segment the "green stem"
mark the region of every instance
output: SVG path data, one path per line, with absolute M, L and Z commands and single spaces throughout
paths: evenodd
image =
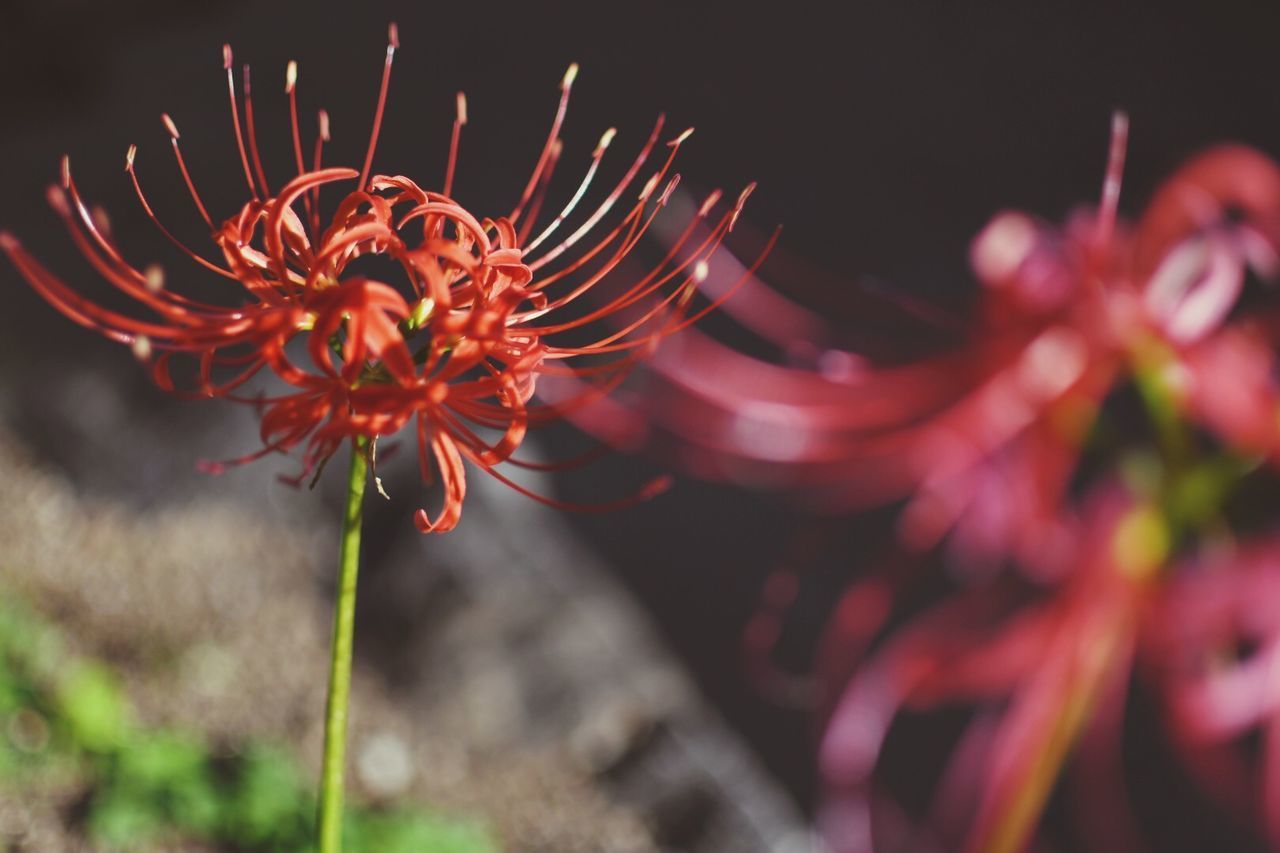
M 1175 474 L 1183 471 L 1192 460 L 1194 444 L 1170 391 L 1164 372 L 1173 359 L 1159 344 L 1149 344 L 1137 352 L 1133 372 L 1137 389 L 1156 432 L 1156 438 L 1166 466 Z
M 352 445 L 348 490 L 340 552 L 340 573 L 335 603 L 330 671 L 326 714 L 323 763 L 318 821 L 319 853 L 338 853 L 342 846 L 342 837 L 346 738 L 352 662 L 356 591 L 359 562 L 363 499 L 367 477 L 366 442 L 358 438 Z

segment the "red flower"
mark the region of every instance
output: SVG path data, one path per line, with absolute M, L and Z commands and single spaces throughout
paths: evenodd
M 907 849 L 1024 850 L 1069 750 L 1080 737 L 1115 737 L 1123 714 L 1123 699 L 1139 635 L 1149 614 L 1153 587 L 1168 547 L 1168 533 L 1158 511 L 1114 490 L 1093 501 L 1084 526 L 1077 530 L 1080 546 L 1070 579 L 1060 588 L 1027 606 L 1010 606 L 1018 598 L 1012 589 L 982 587 L 953 597 L 907 622 L 862 661 L 851 681 L 838 695 L 822 738 L 819 756 L 826 800 L 819 820 L 836 853 L 869 853 L 877 848 L 889 806 L 873 777 L 889 729 L 902 711 L 925 712 L 958 705 L 979 708 L 942 775 L 927 826 L 898 841 Z M 869 637 L 878 629 L 840 621 L 832 629 Z M 1104 799 L 1115 792 L 1099 790 Z
M 0 247 L 41 295 L 69 318 L 131 347 L 164 389 L 178 389 L 172 371 L 174 355 L 192 355 L 198 367 L 192 391 L 261 405 L 263 449 L 236 462 L 302 446 L 304 478 L 348 439 L 378 439 L 413 424 L 425 480 L 438 471 L 445 488 L 444 507 L 433 517 L 421 509 L 415 519 L 420 530 L 442 532 L 456 525 L 465 493 L 464 459 L 524 492 L 494 467 L 510 460 L 528 429 L 611 389 L 660 340 L 696 321 L 724 297 L 690 313 L 689 302 L 752 187 L 694 240 L 691 226 L 657 265 L 594 307 L 575 307 L 615 272 L 644 234 L 680 180 L 670 167 L 689 130 L 669 141 L 657 167 L 642 175 L 661 138 L 662 117 L 617 184 L 585 216 L 576 214 L 616 133 L 611 129 L 600 139 L 579 187 L 549 223 L 537 225 L 561 152 L 560 132 L 577 67 L 572 65 L 562 81 L 559 107 L 530 177 L 510 215 L 477 218 L 451 196 L 467 103 L 459 92 L 445 177 L 437 192 L 402 176 L 370 176 L 398 40 L 394 24 L 363 169 L 322 167 L 329 120 L 322 110 L 311 163 L 305 163 L 298 121 L 296 64 L 290 63 L 286 78 L 297 175 L 273 191 L 262 167 L 256 137 L 248 67 L 244 67 L 243 126 L 229 47 L 223 47 L 233 129 L 249 200 L 221 225 L 215 224 L 186 166 L 176 124 L 163 115 L 181 177 L 222 258 L 216 263 L 183 244 L 156 219 L 138 180 L 132 146 L 125 165 L 144 210 L 165 236 L 200 265 L 242 287 L 239 305 L 209 305 L 169 291 L 158 267 L 138 268 L 125 260 L 103 221 L 86 208 L 64 158 L 62 182 L 48 196 L 82 254 L 101 275 L 155 317 L 144 320 L 108 309 L 76 293 L 3 232 Z M 554 408 L 531 402 L 540 376 L 571 376 L 583 386 L 579 394 Z M 372 254 L 394 262 L 402 280 L 386 283 L 351 271 L 352 261 Z M 292 388 L 276 397 L 242 396 L 237 389 L 265 368 Z M 624 328 L 570 343 L 567 337 L 609 315 L 623 318 Z M 320 188 L 354 181 L 354 185 L 325 221 Z M 707 218 L 720 196 L 717 191 L 698 212 L 696 220 Z M 639 491 L 642 498 L 662 487 L 658 481 Z
M 1024 850 L 1062 772 L 1080 773 L 1081 836 L 1106 849 L 1141 850 L 1117 780 L 1126 692 L 1136 676 L 1157 690 L 1175 747 L 1209 789 L 1255 813 L 1273 844 L 1280 844 L 1280 692 L 1274 689 L 1280 630 L 1272 605 L 1277 547 L 1271 542 L 1214 559 L 1168 559 L 1172 547 L 1220 547 L 1224 517 L 1195 518 L 1222 509 L 1223 495 L 1262 459 L 1280 461 L 1280 313 L 1250 288 L 1250 274 L 1272 279 L 1280 269 L 1280 170 L 1268 158 L 1240 146 L 1220 146 L 1199 155 L 1168 179 L 1133 226 L 1116 218 L 1127 123 L 1118 116 L 1100 205 L 1055 226 L 1021 212 L 1000 212 L 973 241 L 970 261 L 982 287 L 976 314 L 956 345 L 921 360 L 887 366 L 826 343 L 837 338 L 824 320 L 751 281 L 725 310 L 791 358 L 788 364 L 767 363 L 692 332 L 654 357 L 648 395 L 631 400 L 631 413 L 658 445 L 698 474 L 787 491 L 830 514 L 901 500 L 898 562 L 933 567 L 929 554 L 945 541 L 947 571 L 921 579 L 897 565 L 856 580 L 836 608 L 807 680 L 783 671 L 769 659 L 800 584 L 790 569 L 777 573 L 764 590 L 761 612 L 746 627 L 749 676 L 772 693 L 817 707 L 824 834 L 836 850 Z M 956 711 L 974 714 L 926 808 L 900 809 L 880 774 L 881 746 L 904 712 Z M 1102 442 L 1087 442 L 1104 404 L 1126 385 L 1138 388 L 1158 447 L 1123 460 Z M 1078 506 L 1077 485 L 1101 476 L 1102 496 Z M 1263 734 L 1256 762 L 1238 748 L 1241 735 Z M 910 615 L 912 596 L 944 596 L 942 603 Z M 615 429 L 623 402 L 614 398 L 599 430 Z M 1114 485 L 1122 469 L 1136 482 L 1148 479 L 1131 491 Z M 1186 422 L 1201 427 L 1217 441 L 1202 441 Z
M 1127 698 L 1133 681 L 1145 684 L 1160 702 L 1159 726 L 1179 759 L 1209 800 L 1242 824 L 1255 824 L 1271 846 L 1280 845 L 1280 693 L 1275 676 L 1280 660 L 1280 544 L 1273 534 L 1243 545 L 1223 540 L 1186 559 L 1169 560 L 1174 533 L 1165 510 L 1113 488 L 1091 501 L 1083 523 L 1073 531 L 1079 544 L 1071 574 L 1058 585 L 1031 591 L 1006 583 L 974 585 L 903 621 L 890 635 L 879 636 L 894 613 L 892 589 L 902 580 L 881 572 L 851 589 L 836 610 L 820 657 L 819 687 L 830 691 L 819 755 L 824 797 L 820 820 L 835 852 L 873 851 L 899 833 L 898 845 L 914 849 L 1016 850 L 1025 848 L 1051 791 L 1065 778 L 1078 832 L 1095 849 L 1134 851 L 1146 849 L 1124 787 L 1121 767 Z M 923 819 L 910 829 L 876 776 L 887 734 L 900 717 L 960 708 L 974 712 L 966 731 L 958 738 Z M 1258 749 L 1241 749 L 1241 742 L 1258 735 Z M 840 683 L 852 663 L 853 677 Z
M 1066 570 L 1068 549 L 1044 545 L 1063 541 L 1072 511 L 1064 496 L 1096 413 L 1117 385 L 1135 377 L 1174 410 L 1199 420 L 1229 442 L 1255 452 L 1280 450 L 1280 396 L 1272 351 L 1280 326 L 1276 312 L 1242 323 L 1230 321 L 1230 333 L 1209 335 L 1228 321 L 1250 270 L 1269 277 L 1280 270 L 1280 170 L 1266 157 L 1238 145 L 1215 148 L 1194 159 L 1165 183 L 1134 228 L 1116 219 L 1128 121 L 1117 115 L 1101 204 L 1054 226 L 1021 212 L 1000 212 L 974 239 L 970 261 L 982 286 L 979 305 L 958 346 L 921 360 L 886 367 L 834 346 L 802 348 L 799 333 L 820 344 L 837 338 L 827 322 L 753 281 L 725 308 L 745 326 L 789 352 L 802 352 L 802 364 L 772 364 L 693 332 L 652 359 L 653 391 L 632 406 L 632 417 L 691 470 L 703 475 L 789 491 L 823 513 L 841 513 L 905 499 L 899 533 L 910 548 L 925 551 L 946 537 L 961 563 L 987 566 L 1010 556 L 1028 570 L 1047 576 Z M 601 431 L 621 417 L 615 402 Z M 713 293 L 728 264 L 706 282 Z

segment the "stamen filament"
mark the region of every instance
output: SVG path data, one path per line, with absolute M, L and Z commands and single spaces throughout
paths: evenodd
M 240 123 L 232 64 L 232 51 L 229 44 L 223 44 L 223 62 L 227 77 L 230 106 L 235 137 L 247 186 L 254 200 L 260 200 L 250 167 Z
M 180 148 L 178 130 L 170 117 L 167 113 L 162 115 L 162 121 L 171 136 L 172 147 L 181 173 L 199 213 L 211 230 L 213 227 L 213 222 L 202 200 L 197 191 L 184 160 Z
M 398 31 L 396 24 L 390 23 L 388 33 L 388 45 L 386 51 L 386 58 L 368 147 L 363 167 L 361 171 L 358 186 L 362 189 L 366 188 L 379 135 L 385 108 L 391 71 L 395 52 L 399 46 Z

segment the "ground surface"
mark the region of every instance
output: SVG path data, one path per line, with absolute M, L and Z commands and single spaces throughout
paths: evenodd
M 423 538 L 414 532 L 400 502 L 373 510 L 362 591 L 353 723 L 352 786 L 365 799 L 412 797 L 447 813 L 481 818 L 511 851 L 775 851 L 808 849 L 798 818 L 742 745 L 712 713 L 621 589 L 568 533 L 562 518 L 476 477 L 464 525 L 451 536 Z M 190 472 L 194 454 L 222 455 L 252 442 L 252 420 L 203 409 L 139 415 L 89 367 L 15 418 L 27 439 L 0 433 L 0 541 L 5 541 L 4 579 L 69 630 L 78 648 L 120 666 L 146 724 L 196 726 L 215 738 L 278 737 L 296 744 L 309 768 L 317 765 L 321 735 L 335 495 L 292 491 L 252 468 L 213 480 Z M 33 851 L 62 847 L 59 803 L 34 796 L 4 806 L 9 840 Z M 383 472 L 392 495 L 420 490 L 413 473 L 393 464 Z

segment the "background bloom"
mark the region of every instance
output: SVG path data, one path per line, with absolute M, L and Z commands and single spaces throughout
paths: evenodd
M 1227 497 L 1273 459 L 1279 423 L 1270 285 L 1280 244 L 1280 172 L 1268 158 L 1242 146 L 1219 146 L 1196 156 L 1164 182 L 1133 225 L 1117 216 L 1128 124 L 1116 116 L 1101 203 L 1056 225 L 1018 211 L 999 212 L 973 240 L 969 261 L 982 288 L 974 315 L 938 353 L 888 364 L 841 348 L 794 353 L 781 365 L 700 334 L 655 358 L 650 395 L 621 399 L 655 444 L 704 476 L 784 490 L 818 511 L 838 515 L 886 503 L 895 509 L 897 557 L 851 584 L 835 607 L 806 679 L 783 672 L 770 661 L 786 632 L 787 612 L 803 595 L 794 567 L 780 569 L 764 588 L 760 613 L 746 625 L 748 672 L 770 692 L 811 708 L 819 731 L 820 825 L 833 850 L 921 849 L 1018 850 L 1029 844 L 1062 776 L 1084 779 L 1070 799 L 1079 833 L 1109 850 L 1142 849 L 1120 765 L 1128 692 L 1139 682 L 1159 695 L 1171 747 L 1203 782 L 1246 799 L 1263 832 L 1275 833 L 1269 746 L 1242 759 L 1227 741 L 1270 725 L 1268 609 L 1242 613 L 1237 591 L 1262 582 L 1252 545 L 1238 543 Z M 815 330 L 818 341 L 834 338 L 821 319 L 754 282 L 725 310 L 762 338 L 783 344 L 799 328 Z M 939 768 L 924 769 L 921 749 L 907 767 L 889 741 L 909 717 L 941 724 L 958 713 L 966 721 L 954 737 L 933 734 L 949 753 Z M 902 787 L 928 791 L 927 805 L 898 798 Z M 920 779 L 909 787 L 886 780 L 909 772 Z M 1221 679 L 1201 669 L 1223 659 Z

